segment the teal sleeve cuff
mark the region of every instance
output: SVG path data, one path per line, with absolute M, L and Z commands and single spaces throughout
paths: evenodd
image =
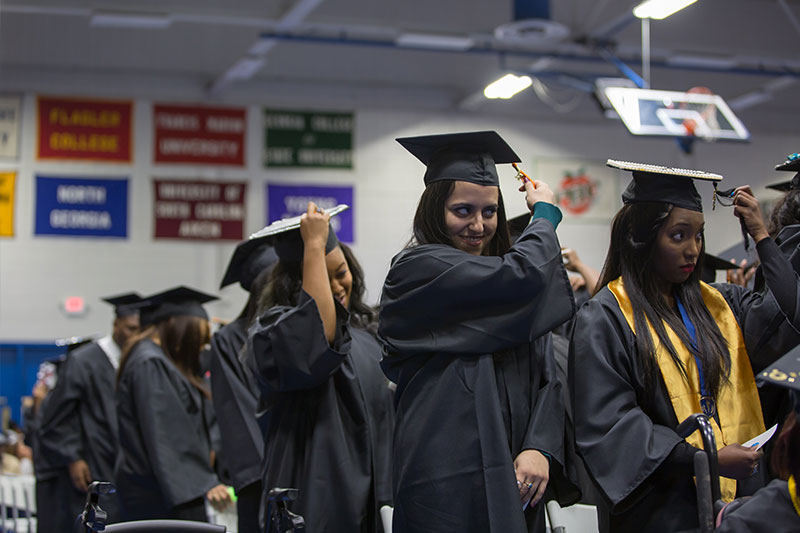
M 541 201 L 534 204 L 533 210 L 532 219 L 540 218 L 544 218 L 551 222 L 555 230 L 563 217 L 563 216 L 559 208 L 551 203 Z

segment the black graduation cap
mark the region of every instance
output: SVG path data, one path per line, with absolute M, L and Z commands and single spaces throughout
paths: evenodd
M 184 286 L 179 286 L 148 297 L 140 312 L 140 322 L 143 327 L 154 324 L 173 316 L 196 316 L 207 320 L 208 316 L 202 304 L 219 298 Z
M 760 385 L 769 384 L 789 389 L 791 393 L 794 405 L 795 414 L 800 422 L 800 346 L 796 346 L 769 367 L 756 376 L 756 380 Z
M 254 239 L 249 239 L 242 242 L 235 249 L 221 283 L 220 289 L 237 281 L 239 282 L 243 289 L 249 292 L 253 282 L 258 275 L 272 266 L 279 260 L 268 236 Z
M 702 200 L 694 185 L 694 180 L 712 181 L 715 185 L 724 178 L 720 175 L 697 170 L 681 169 L 655 165 L 629 162 L 608 159 L 607 166 L 633 172 L 633 179 L 621 196 L 624 204 L 647 202 L 662 202 L 694 211 L 702 212 Z
M 792 171 L 797 173 L 791 180 L 769 185 L 766 188 L 783 192 L 793 189 L 800 189 L 800 154 L 796 153 L 789 155 L 784 163 L 780 164 L 775 167 L 775 171 Z
M 702 281 L 709 283 L 715 282 L 716 277 L 716 270 L 725 270 L 740 269 L 739 265 L 715 255 L 705 252 L 703 258 L 703 268 L 701 274 Z
M 126 293 L 118 295 L 102 298 L 103 301 L 113 306 L 116 317 L 123 317 L 138 314 L 142 303 L 142 297 L 136 293 Z
M 302 260 L 304 251 L 304 246 L 301 234 L 299 230 L 302 215 L 276 221 L 250 236 L 250 240 L 263 239 L 272 244 L 280 261 L 287 262 L 298 262 Z M 329 224 L 328 237 L 325 250 L 327 254 L 337 247 L 339 242 L 333 229 Z M 323 211 L 332 217 L 350 208 L 345 204 L 340 204 L 332 208 Z
M 55 340 L 55 345 L 60 348 L 64 348 L 67 354 L 84 345 L 94 340 L 93 336 L 74 336 Z M 51 362 L 56 362 L 54 361 L 48 361 Z
M 496 131 L 480 131 L 478 132 L 456 133 L 400 138 L 395 140 L 419 159 L 427 168 L 424 178 L 425 185 L 441 180 L 451 180 L 464 181 L 485 186 L 489 185 L 498 186 L 499 181 L 495 164 L 520 162 L 520 158 Z

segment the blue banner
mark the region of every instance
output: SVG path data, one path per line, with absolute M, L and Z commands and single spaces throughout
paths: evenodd
M 101 179 L 52 177 L 36 176 L 36 198 L 35 235 L 55 235 L 121 237 L 127 237 L 127 205 L 128 179 Z
M 307 210 L 308 201 L 312 201 L 323 209 L 328 209 L 339 204 L 349 204 L 350 209 L 332 218 L 331 224 L 339 240 L 346 243 L 353 243 L 354 239 L 353 222 L 353 187 L 329 186 L 283 185 L 267 184 L 267 209 L 267 224 L 278 220 L 304 214 Z

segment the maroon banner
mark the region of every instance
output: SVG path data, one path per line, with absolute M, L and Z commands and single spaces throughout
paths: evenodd
M 241 108 L 202 107 L 196 106 L 154 105 L 154 158 L 156 163 L 178 163 L 244 166 L 244 153 L 246 126 L 246 110 Z
M 154 218 L 155 238 L 202 240 L 242 240 L 245 215 L 246 182 L 226 182 L 170 180 L 154 179 Z
M 131 162 L 132 105 L 131 101 L 112 101 L 38 97 L 38 159 L 69 159 L 116 162 Z

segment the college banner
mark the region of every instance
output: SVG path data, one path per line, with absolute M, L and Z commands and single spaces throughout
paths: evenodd
M 312 201 L 321 208 L 328 209 L 340 204 L 350 205 L 349 209 L 331 219 L 331 224 L 339 240 L 346 243 L 354 243 L 353 186 L 284 185 L 267 184 L 267 224 L 285 218 L 296 216 L 307 212 L 308 201 Z
M 352 144 L 354 117 L 353 113 L 311 112 L 264 109 L 265 141 L 264 166 L 271 167 L 352 168 Z
M 245 214 L 246 182 L 220 182 L 153 179 L 154 193 L 155 238 L 202 240 L 227 240 L 240 241 L 244 238 L 243 233 Z
M 13 225 L 15 184 L 16 172 L 0 172 L 0 236 L 14 236 Z
M 6 96 L 0 96 L 0 158 L 9 159 L 16 159 L 18 156 L 18 143 L 21 106 L 21 99 L 18 97 Z
M 565 212 L 564 222 L 589 222 L 593 221 L 607 223 L 614 215 L 621 205 L 617 189 L 618 178 L 614 170 L 606 166 L 605 162 L 584 160 L 539 158 L 536 162 L 536 178 L 549 183 L 555 194 L 556 203 Z
M 132 132 L 132 103 L 128 101 L 112 101 L 42 97 L 38 97 L 38 159 L 67 159 L 110 162 L 130 162 L 132 150 L 131 146 Z
M 244 166 L 245 160 L 246 110 L 242 108 L 208 107 L 168 105 L 154 105 L 154 158 L 156 163 L 178 163 Z
M 35 235 L 63 235 L 80 236 L 127 237 L 128 178 L 107 179 L 36 176 L 36 187 Z

